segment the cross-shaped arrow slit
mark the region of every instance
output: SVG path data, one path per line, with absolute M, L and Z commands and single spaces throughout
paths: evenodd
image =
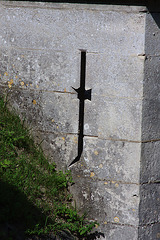
M 85 100 L 87 99 L 91 101 L 91 89 L 87 90 L 85 90 L 85 86 L 86 70 L 86 50 L 80 50 L 81 52 L 81 61 L 80 78 L 80 87 L 77 89 L 76 89 L 73 87 L 72 87 L 77 93 L 78 94 L 77 97 L 79 100 L 79 121 L 78 138 L 78 153 L 77 157 L 73 160 L 69 166 L 70 166 L 80 160 L 81 155 L 83 151 L 83 146 L 84 128 L 84 112 Z

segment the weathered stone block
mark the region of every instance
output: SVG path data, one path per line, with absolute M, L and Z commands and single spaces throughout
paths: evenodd
M 144 98 L 147 99 L 152 100 L 150 99 L 159 100 L 160 98 L 160 94 L 159 92 L 160 84 L 159 80 L 160 76 L 160 57 L 158 56 L 147 56 L 146 61 L 145 59 L 144 78 L 143 90 L 144 92 Z
M 34 131 L 33 134 L 34 134 L 34 138 L 38 143 L 41 142 L 41 145 L 45 154 L 49 157 L 49 161 L 53 162 L 53 160 L 56 164 L 57 168 L 65 171 L 66 170 L 67 170 L 69 165 L 74 159 L 77 155 L 77 145 L 78 139 L 76 134 L 71 134 L 59 133 L 53 132 L 55 133 L 49 133 L 49 132 L 44 134 L 44 132 L 42 131 Z
M 139 161 L 141 153 L 141 144 L 134 143 L 130 142 L 116 141 L 110 141 L 97 138 L 85 137 L 84 140 L 84 150 L 83 155 L 85 163 L 86 169 L 85 171 L 86 177 L 90 176 L 90 172 L 94 173 L 96 178 L 100 180 L 108 180 L 119 181 L 129 183 L 139 183 L 140 165 Z
M 144 52 L 144 27 L 145 21 L 144 14 L 140 13 L 128 13 L 122 10 L 118 11 L 107 11 L 107 6 L 103 6 L 103 10 L 100 15 L 99 12 L 88 6 L 89 7 L 82 6 L 77 9 L 71 5 L 59 5 L 59 8 L 54 7 L 53 5 L 51 9 L 40 8 L 38 9 L 33 9 L 25 7 L 21 8 L 11 7 L 7 9 L 6 14 L 10 16 L 8 32 L 10 46 L 39 49 L 52 49 L 72 51 L 74 49 L 86 49 L 91 52 L 100 51 L 111 53 L 114 51 L 117 52 L 122 52 L 125 54 L 138 54 Z M 116 28 L 114 27 L 116 22 Z
M 84 124 L 85 122 L 84 129 L 85 135 L 97 136 L 101 138 L 108 139 L 119 140 L 123 139 L 133 141 L 141 141 L 141 121 L 142 101 L 140 100 L 128 99 L 118 98 L 103 96 L 92 95 L 92 101 L 90 102 L 86 101 L 85 106 L 85 113 Z
M 141 58 L 135 55 L 135 56 L 130 55 L 128 56 L 124 55 L 123 52 L 120 53 L 112 51 L 114 52 L 111 54 L 103 53 L 99 54 L 89 53 L 87 55 L 87 67 L 86 82 L 87 88 L 92 88 L 92 95 L 103 97 L 109 96 L 112 97 L 120 97 L 128 99 L 141 99 L 143 95 L 144 61 L 144 57 Z
M 143 184 L 140 188 L 140 200 L 139 217 L 140 225 L 146 225 L 150 224 L 159 223 L 160 221 L 160 214 L 159 216 L 160 208 L 160 184 L 152 183 L 154 184 Z
M 38 129 L 42 127 L 43 111 L 41 104 L 42 92 L 36 91 L 29 91 L 31 92 L 22 89 L 10 88 L 12 89 L 7 89 L 7 93 L 8 103 L 13 110 L 20 114 L 21 119 L 25 119 L 26 123 L 33 131 L 37 131 Z
M 160 160 L 159 162 L 160 156 L 160 143 L 159 141 L 157 142 L 153 142 L 143 143 L 141 153 L 142 153 L 141 158 L 141 178 L 140 178 L 141 183 L 145 183 L 149 182 L 160 181 Z
M 153 240 L 160 239 L 160 223 L 152 223 L 154 224 L 144 226 L 140 226 L 139 229 L 139 238 L 137 239 L 142 240 Z
M 17 90 L 13 90 L 9 97 L 10 99 L 14 99 L 14 101 L 11 100 L 12 106 L 16 108 L 20 113 L 26 117 L 26 121 L 34 127 L 35 131 L 40 130 L 48 132 L 73 133 L 78 133 L 78 107 L 76 97 L 75 95 L 66 93 L 54 93 L 39 91 L 31 91 L 21 90 Z
M 138 228 L 134 226 L 121 225 L 109 223 L 105 224 L 104 223 L 100 229 L 103 229 L 99 232 L 107 232 L 107 235 L 106 233 L 105 238 L 101 237 L 100 239 L 105 240 L 137 240 L 138 238 Z M 99 229 L 98 227 L 97 232 Z M 148 240 L 147 238 L 146 240 Z
M 42 129 L 45 131 L 55 132 L 70 133 L 78 133 L 78 106 L 76 96 L 72 94 L 66 93 L 49 93 L 43 93 L 42 106 L 41 104 L 43 111 L 43 117 L 42 121 L 43 125 Z M 54 104 L 54 108 L 53 110 L 53 106 Z
M 139 221 L 138 217 L 139 209 L 139 186 L 135 184 L 124 184 L 119 182 L 113 181 L 104 181 L 96 179 L 96 176 L 93 176 L 92 171 L 89 178 L 85 178 L 81 176 L 78 177 L 77 173 L 73 170 L 75 177 L 77 174 L 77 178 L 75 178 L 75 184 L 71 188 L 74 195 L 74 198 L 78 200 L 78 205 L 82 212 L 86 211 L 92 219 L 102 219 L 107 222 L 113 223 L 130 225 L 137 226 Z M 85 172 L 82 166 L 78 168 L 81 169 Z M 76 185 L 80 186 L 77 189 Z
M 152 141 L 159 140 L 160 138 L 160 130 L 159 126 L 160 118 L 160 99 L 144 99 L 143 103 L 142 124 L 142 141 Z
M 29 50 L 15 49 L 11 51 L 10 61 L 11 63 L 8 72 L 10 79 L 13 79 L 13 85 L 16 85 L 18 87 L 23 87 L 24 89 L 31 90 L 35 89 L 38 90 L 56 91 L 67 92 L 74 92 L 71 86 L 75 87 L 79 86 L 80 78 L 80 51 L 70 52 L 72 53 L 66 52 L 49 51 L 39 50 L 40 51 L 33 50 Z
M 159 56 L 160 54 L 160 22 L 159 13 L 153 12 L 154 13 L 146 14 L 146 32 L 145 36 L 146 40 L 145 48 L 145 52 L 147 55 L 151 55 L 151 56 L 155 55 Z

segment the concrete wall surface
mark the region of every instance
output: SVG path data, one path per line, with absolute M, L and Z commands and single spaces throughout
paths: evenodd
M 50 156 L 51 161 L 56 162 L 58 168 L 65 170 L 70 168 L 75 184 L 70 188 L 81 212 L 87 211 L 89 219 L 96 220 L 101 224 L 96 230 L 105 234 L 101 239 L 116 240 L 156 239 L 160 237 L 159 212 L 159 185 L 153 181 L 159 181 L 159 132 L 158 121 L 160 114 L 158 93 L 159 59 L 159 28 L 153 16 L 147 13 L 145 7 L 135 6 L 92 5 L 20 2 L 6 2 L 0 1 L 0 87 L 2 93 L 8 92 L 10 103 L 18 112 L 22 118 L 26 116 L 27 124 L 32 127 L 33 134 L 37 142 L 43 141 L 42 146 L 46 154 Z M 85 100 L 84 125 L 84 145 L 82 157 L 79 162 L 68 167 L 77 155 L 78 141 L 79 101 L 77 94 L 72 87 L 79 88 L 80 84 L 80 71 L 81 53 L 80 49 L 86 50 L 86 89 L 92 89 L 92 100 Z M 145 26 L 155 32 L 151 35 L 149 30 L 145 31 Z M 155 41 L 154 48 L 151 42 Z M 156 28 L 153 30 L 152 25 Z
M 141 160 L 140 187 L 140 195 L 139 218 L 139 225 L 140 223 L 139 231 L 140 239 L 160 239 L 160 156 L 159 158 L 160 150 L 159 145 L 160 135 L 160 131 L 159 124 L 160 120 L 159 93 L 159 89 L 160 83 L 159 81 L 160 67 L 160 13 L 155 12 L 146 15 L 146 21 L 145 44 L 145 55 L 144 77 L 143 90 L 142 125 L 142 137 Z

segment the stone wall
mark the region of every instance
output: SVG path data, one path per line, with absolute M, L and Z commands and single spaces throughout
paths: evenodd
M 20 2 L 0 2 L 0 59 L 1 63 L 0 70 L 1 75 L 0 84 L 2 93 L 8 92 L 10 103 L 19 113 L 21 117 L 25 117 L 28 124 L 31 128 L 36 141 L 41 142 L 45 153 L 50 156 L 50 161 L 55 161 L 58 168 L 65 170 L 70 169 L 75 183 L 71 189 L 80 211 L 88 213 L 89 219 L 97 220 L 101 225 L 95 230 L 104 233 L 105 237 L 100 239 L 115 240 L 156 239 L 160 231 L 159 225 L 153 225 L 152 222 L 158 222 L 158 203 L 155 201 L 153 209 L 151 200 L 157 194 L 156 199 L 158 199 L 158 184 L 148 185 L 148 181 L 155 181 L 159 179 L 158 164 L 158 151 L 159 141 L 150 141 L 159 139 L 159 133 L 157 117 L 160 111 L 157 105 L 158 99 L 154 97 L 158 87 L 158 79 L 152 75 L 153 72 L 159 74 L 159 56 L 153 56 L 152 39 L 146 34 L 146 46 L 145 50 L 145 23 L 149 35 L 153 24 L 156 28 L 152 38 L 158 40 L 157 33 L 159 29 L 151 15 L 146 13 L 146 8 L 133 6 L 91 5 Z M 81 53 L 80 49 L 86 49 L 86 89 L 92 89 L 92 101 L 85 100 L 84 127 L 84 145 L 82 157 L 79 162 L 68 167 L 77 155 L 78 139 L 79 100 L 76 93 L 71 87 L 78 88 L 80 84 L 80 61 Z M 156 230 L 151 230 L 151 225 L 155 226 Z M 147 60 L 145 54 L 151 55 Z M 158 46 L 155 41 L 155 52 Z M 150 85 L 150 80 L 156 83 Z M 143 226 L 148 226 L 146 231 Z M 153 212 L 157 209 L 157 215 Z M 147 239 L 148 230 L 150 234 Z
M 143 87 L 143 100 L 142 123 L 142 137 L 141 160 L 140 190 L 140 201 L 139 214 L 140 222 L 139 235 L 142 237 L 139 239 L 160 239 L 160 172 L 160 107 L 160 100 L 159 96 L 160 78 L 160 13 L 156 12 L 146 15 L 145 52 L 144 82 Z

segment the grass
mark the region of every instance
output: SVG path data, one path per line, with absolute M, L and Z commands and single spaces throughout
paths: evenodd
M 33 140 L 24 124 L 17 115 L 7 109 L 6 104 L 1 97 L 0 99 L 0 239 L 14 240 L 16 235 L 16 231 L 24 233 L 24 238 L 29 235 L 46 235 L 52 233 L 57 234 L 63 230 L 68 230 L 79 239 L 87 239 L 87 235 L 93 228 L 96 222 L 87 222 L 84 215 L 80 216 L 75 208 L 73 208 L 71 204 L 72 198 L 68 190 L 68 186 L 73 183 L 70 172 L 68 171 L 64 173 L 56 170 L 56 166 L 54 163 L 50 164 L 48 160 L 44 155 L 40 146 L 35 145 Z M 6 233 L 5 227 L 7 226 L 13 230 Z

